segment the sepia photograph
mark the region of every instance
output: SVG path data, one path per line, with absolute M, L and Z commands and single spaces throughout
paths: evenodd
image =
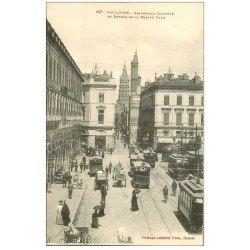
M 46 181 L 46 242 L 46 246 L 59 245 L 196 245 L 200 246 L 204 245 L 204 139 L 204 2 L 168 3 L 76 3 L 46 3 L 46 38 L 46 104 Z

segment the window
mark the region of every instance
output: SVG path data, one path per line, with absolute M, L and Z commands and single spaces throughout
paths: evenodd
M 169 112 L 164 112 L 163 115 L 163 124 L 165 125 L 169 125 Z
M 201 106 L 205 105 L 204 104 L 204 97 L 202 95 L 201 100 Z
M 52 81 L 52 59 L 50 56 L 49 61 L 49 72 L 50 78 Z
M 176 131 L 176 137 L 181 137 L 181 131 Z
M 99 93 L 99 103 L 104 103 L 104 93 Z
M 165 96 L 164 97 L 164 105 L 169 105 L 169 96 L 167 95 Z
M 204 114 L 201 114 L 201 125 L 204 125 Z
M 182 96 L 177 96 L 177 105 L 182 105 Z
M 189 106 L 194 106 L 194 96 L 189 96 Z
M 181 113 L 177 113 L 176 116 L 176 122 L 177 126 L 181 126 L 182 124 L 182 114 Z
M 98 124 L 103 124 L 104 122 L 104 110 L 99 110 L 98 113 Z
M 169 136 L 169 131 L 163 131 L 163 135 L 165 136 Z
M 85 103 L 86 99 L 84 98 L 86 98 L 85 93 L 82 93 L 82 103 Z
M 85 122 L 85 115 L 86 117 L 85 113 L 86 115 L 85 109 L 84 107 L 82 110 L 83 122 Z
M 194 114 L 189 114 L 189 126 L 194 126 Z

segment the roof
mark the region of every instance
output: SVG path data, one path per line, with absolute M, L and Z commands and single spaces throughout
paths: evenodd
M 152 83 L 147 84 L 142 90 L 142 93 L 146 92 L 148 90 L 164 89 L 167 90 L 203 90 L 204 86 L 203 82 L 197 83 L 194 82 L 194 79 L 190 80 L 174 79 L 163 82 L 165 81 L 164 80 L 160 81 L 156 81 Z
M 137 168 L 143 167 L 146 168 L 151 168 L 149 164 L 147 162 L 141 161 L 137 161 L 133 162 L 134 167 Z M 144 163 L 144 166 L 141 165 Z
M 180 186 L 189 193 L 192 197 L 197 198 L 203 198 L 204 194 L 203 185 L 202 183 L 197 184 L 195 180 L 186 180 L 182 182 L 180 182 Z

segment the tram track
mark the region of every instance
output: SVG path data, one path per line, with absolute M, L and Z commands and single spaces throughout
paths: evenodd
M 146 222 L 147 225 L 150 233 L 152 237 L 153 235 L 150 225 L 149 220 L 146 215 L 147 213 L 145 212 L 145 208 L 144 208 L 142 199 L 141 199 L 145 194 L 149 194 L 149 196 L 155 207 L 161 219 L 170 235 L 172 236 L 172 233 L 168 224 L 162 215 L 162 214 L 153 196 L 152 195 L 151 191 L 154 187 L 150 190 L 149 188 L 146 192 L 145 191 L 142 195 L 139 200 L 140 200 L 140 202 L 143 212 Z
M 160 184 L 162 183 L 156 178 L 155 173 L 154 175 L 152 170 L 151 174 L 152 172 L 152 176 L 157 186 L 158 186 L 162 189 L 164 188 L 164 184 Z M 174 209 L 176 209 L 178 205 L 172 198 L 171 200 L 171 195 L 168 199 L 168 200 L 173 208 Z M 166 179 L 162 179 L 165 181 L 163 182 L 167 184 L 167 187 L 168 185 L 171 191 L 172 188 L 169 183 L 164 180 Z

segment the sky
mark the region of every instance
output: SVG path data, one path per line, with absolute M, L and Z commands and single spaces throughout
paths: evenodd
M 75 62 L 83 73 L 91 72 L 96 62 L 100 71 L 107 70 L 108 72 L 112 71 L 118 85 L 124 62 L 130 75 L 130 65 L 136 50 L 138 55 L 139 65 L 139 73 L 142 78 L 142 87 L 148 79 L 153 81 L 155 74 L 160 75 L 167 72 L 170 67 L 175 76 L 187 72 L 192 78 L 196 72 L 203 80 L 203 7 L 202 3 L 92 3 L 47 3 L 47 18 L 65 45 Z M 142 19 L 141 16 L 145 17 L 149 15 L 136 15 L 139 19 L 119 18 L 114 18 L 114 14 L 110 14 L 111 18 L 108 18 L 107 11 L 121 11 L 129 12 L 129 15 L 135 16 L 134 12 L 147 12 L 154 13 L 154 19 Z M 159 13 L 173 13 L 173 15 L 158 15 Z M 156 19 L 155 16 L 159 17 L 164 16 L 166 19 Z M 99 9 L 103 13 L 96 13 Z M 116 14 L 116 16 L 123 16 L 123 14 Z

